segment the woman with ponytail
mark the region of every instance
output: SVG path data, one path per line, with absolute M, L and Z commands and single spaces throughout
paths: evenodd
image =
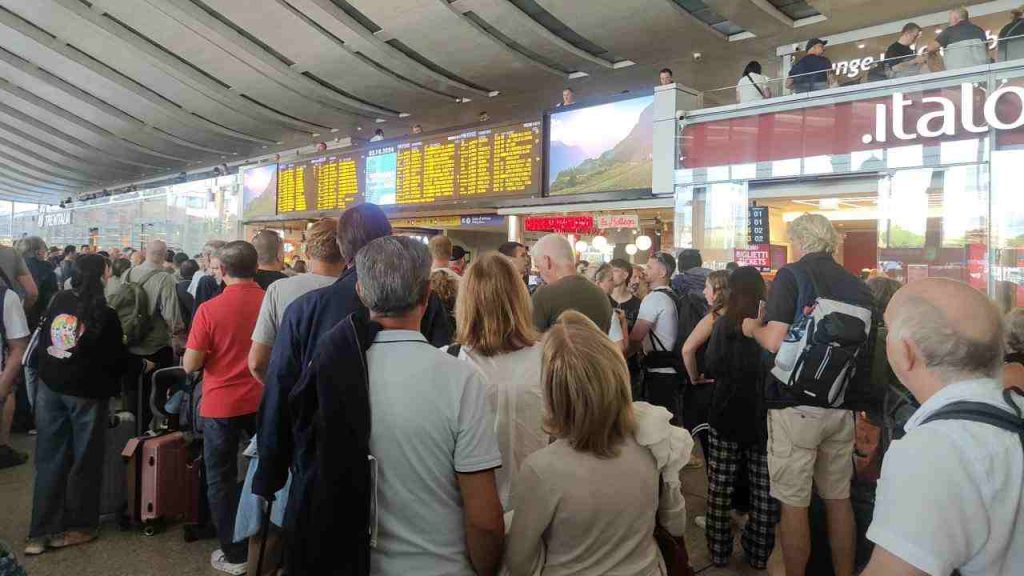
M 41 554 L 49 548 L 61 548 L 95 540 L 98 524 L 106 430 L 109 416 L 109 399 L 120 393 L 120 378 L 125 371 L 153 368 L 148 362 L 129 355 L 124 343 L 123 332 L 116 312 L 107 305 L 103 288 L 111 273 L 110 262 L 101 255 L 83 254 L 74 261 L 70 289 L 59 292 L 53 299 L 41 322 L 38 344 L 29 362 L 37 364 L 41 381 L 36 402 L 37 439 L 32 521 L 25 554 Z

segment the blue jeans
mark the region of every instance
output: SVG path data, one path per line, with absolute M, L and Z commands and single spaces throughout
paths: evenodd
M 99 523 L 99 512 L 105 445 L 105 433 L 108 426 L 109 409 L 108 400 L 83 398 L 61 394 L 53 391 L 40 380 L 35 398 L 37 434 L 35 460 L 35 477 L 30 538 L 40 538 L 57 535 L 69 530 L 88 531 L 95 530 Z
M 208 498 L 212 517 L 216 527 L 218 539 L 227 561 L 231 563 L 244 563 L 247 559 L 248 545 L 246 541 L 234 543 L 235 522 L 240 496 L 241 486 L 238 480 L 238 458 L 241 441 L 255 434 L 257 418 L 256 413 L 230 418 L 203 418 L 204 457 L 207 475 Z

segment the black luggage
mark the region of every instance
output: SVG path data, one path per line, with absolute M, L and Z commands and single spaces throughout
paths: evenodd
M 109 422 L 106 432 L 100 507 L 101 520 L 114 520 L 122 527 L 126 527 L 128 522 L 127 464 L 122 456 L 122 452 L 130 440 L 135 436 L 136 424 L 134 415 L 127 411 L 119 411 L 110 415 Z

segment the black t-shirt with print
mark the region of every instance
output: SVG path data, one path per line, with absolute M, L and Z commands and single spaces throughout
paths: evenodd
M 628 329 L 632 330 L 637 320 L 641 304 L 641 300 L 633 295 L 630 299 L 622 303 L 618 302 L 613 298 L 609 297 L 613 309 L 622 310 L 623 313 L 627 321 Z

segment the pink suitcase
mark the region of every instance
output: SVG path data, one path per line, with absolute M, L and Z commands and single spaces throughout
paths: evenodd
M 135 438 L 130 441 L 122 454 L 129 462 L 129 500 L 131 504 L 131 518 L 134 523 L 143 525 L 144 534 L 151 535 L 159 531 L 165 522 L 190 519 L 195 515 L 195 503 L 198 478 L 198 471 L 190 458 L 188 444 L 182 432 L 172 432 L 156 436 Z

